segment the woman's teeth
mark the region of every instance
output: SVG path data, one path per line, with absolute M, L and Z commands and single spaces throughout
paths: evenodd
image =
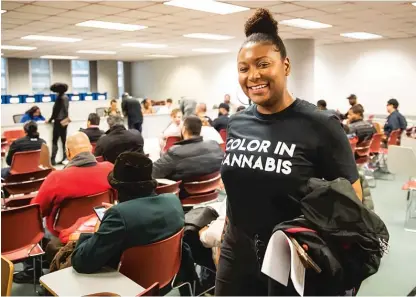
M 256 90 L 261 89 L 267 87 L 267 85 L 257 85 L 259 86 L 248 87 L 251 89 Z

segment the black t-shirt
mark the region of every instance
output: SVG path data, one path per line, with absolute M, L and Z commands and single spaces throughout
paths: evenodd
M 270 235 L 274 226 L 283 221 L 293 219 L 300 214 L 300 208 L 296 201 L 301 199 L 305 194 L 308 180 L 313 177 L 324 178 L 331 181 L 341 176 L 353 183 L 358 179 L 358 173 L 349 142 L 339 122 L 335 117 L 321 112 L 313 105 L 297 98 L 290 106 L 281 112 L 269 115 L 259 114 L 255 104 L 230 118 L 226 146 L 226 152 L 222 165 L 222 177 L 227 193 L 227 215 L 231 223 L 250 236 L 257 234 Z

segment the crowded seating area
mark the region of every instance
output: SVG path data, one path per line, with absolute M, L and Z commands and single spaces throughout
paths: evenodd
M 365 34 L 350 43 L 343 27 L 359 29 L 360 19 L 345 17 L 345 10 L 373 17 L 375 29 L 385 21 L 377 18 L 392 10 L 392 27 L 411 10 L 416 18 L 416 3 L 317 2 L 303 1 L 205 1 L 201 7 L 194 1 L 74 1 L 2 1 L 1 218 L 2 296 L 317 296 L 416 295 L 414 274 L 416 233 L 416 103 L 411 93 L 412 81 L 400 78 L 397 71 L 407 71 L 406 76 L 416 77 L 415 67 L 386 73 L 388 84 L 376 80 L 385 55 L 397 42 L 407 59 L 416 66 L 416 32 L 405 29 L 399 37 L 387 35 L 367 40 Z M 372 61 L 358 77 L 341 73 L 365 63 L 366 58 Z M 200 39 L 181 46 L 180 39 Z M 325 35 L 304 33 L 321 30 Z M 55 48 L 54 42 L 67 42 Z M 152 36 L 152 43 L 142 43 Z

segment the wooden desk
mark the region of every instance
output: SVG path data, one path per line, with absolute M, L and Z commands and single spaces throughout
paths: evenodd
M 109 292 L 117 294 L 121 296 L 135 296 L 144 291 L 144 288 L 120 273 L 114 270 L 106 269 L 101 272 L 93 274 L 79 274 L 71 267 L 70 267 L 42 276 L 40 279 L 40 283 L 51 293 L 56 296 L 84 296 L 90 294 L 101 292 Z

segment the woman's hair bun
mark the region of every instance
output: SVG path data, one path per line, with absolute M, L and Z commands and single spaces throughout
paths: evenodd
M 246 38 L 253 34 L 257 33 L 261 33 L 266 34 L 273 37 L 278 37 L 278 25 L 277 21 L 273 18 L 272 14 L 267 9 L 259 8 L 255 12 L 245 23 L 245 32 Z
M 51 91 L 56 93 L 61 94 L 65 93 L 68 89 L 68 85 L 64 83 L 53 83 L 55 84 L 51 85 L 50 89 Z

